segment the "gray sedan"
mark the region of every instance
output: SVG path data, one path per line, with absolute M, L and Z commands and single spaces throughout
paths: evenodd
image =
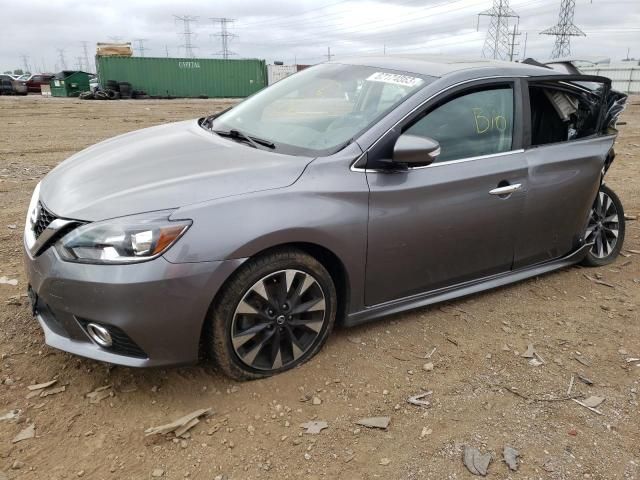
M 189 364 L 205 356 L 233 378 L 259 378 L 291 369 L 312 357 L 323 345 L 336 322 L 347 326 L 518 281 L 580 262 L 593 266 L 607 265 L 617 257 L 624 239 L 624 207 L 602 180 L 614 158 L 615 124 L 626 97 L 612 90 L 607 78 L 558 73 L 539 65 L 405 56 L 384 56 L 335 61 L 312 67 L 270 86 L 222 114 L 135 131 L 97 144 L 76 154 L 51 171 L 34 190 L 24 230 L 25 261 L 33 310 L 50 346 L 109 363 L 138 367 Z

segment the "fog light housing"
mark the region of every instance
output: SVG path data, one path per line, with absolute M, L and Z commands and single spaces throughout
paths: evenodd
M 108 330 L 104 327 L 98 324 L 94 323 L 88 323 L 86 327 L 87 332 L 91 339 L 96 343 L 102 347 L 107 348 L 112 346 L 113 342 L 111 335 Z

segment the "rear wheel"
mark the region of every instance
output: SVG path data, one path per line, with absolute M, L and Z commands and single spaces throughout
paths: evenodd
M 226 374 L 237 379 L 254 379 L 270 376 L 298 366 L 313 356 L 324 344 L 335 322 L 337 300 L 334 284 L 328 271 L 314 258 L 296 249 L 285 249 L 249 260 L 237 273 L 224 288 L 219 299 L 210 311 L 209 318 L 211 335 L 207 340 L 211 357 Z
M 603 266 L 612 263 L 620 252 L 624 241 L 625 229 L 624 210 L 621 202 L 616 194 L 608 187 L 602 184 L 591 211 L 588 225 L 585 234 L 585 243 L 594 243 L 582 263 L 588 266 Z

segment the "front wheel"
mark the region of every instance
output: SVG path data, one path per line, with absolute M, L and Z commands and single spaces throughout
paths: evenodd
M 337 302 L 335 286 L 330 275 L 323 265 L 314 258 L 297 249 L 283 249 L 247 261 L 223 289 L 219 299 L 214 304 L 209 314 L 210 336 L 206 339 L 210 356 L 225 374 L 239 380 L 255 379 L 270 376 L 298 366 L 313 356 L 324 344 L 335 322 Z
M 587 266 L 603 266 L 612 263 L 620 252 L 623 245 L 625 234 L 625 223 L 623 206 L 615 192 L 605 185 L 602 185 L 591 210 L 588 224 L 585 234 L 585 242 L 593 244 L 582 263 Z

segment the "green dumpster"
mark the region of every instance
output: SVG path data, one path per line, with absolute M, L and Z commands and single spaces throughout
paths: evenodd
M 89 81 L 89 74 L 81 71 L 63 71 L 56 74 L 50 81 L 51 93 L 52 96 L 61 97 L 73 97 L 77 96 L 82 92 L 90 90 Z

